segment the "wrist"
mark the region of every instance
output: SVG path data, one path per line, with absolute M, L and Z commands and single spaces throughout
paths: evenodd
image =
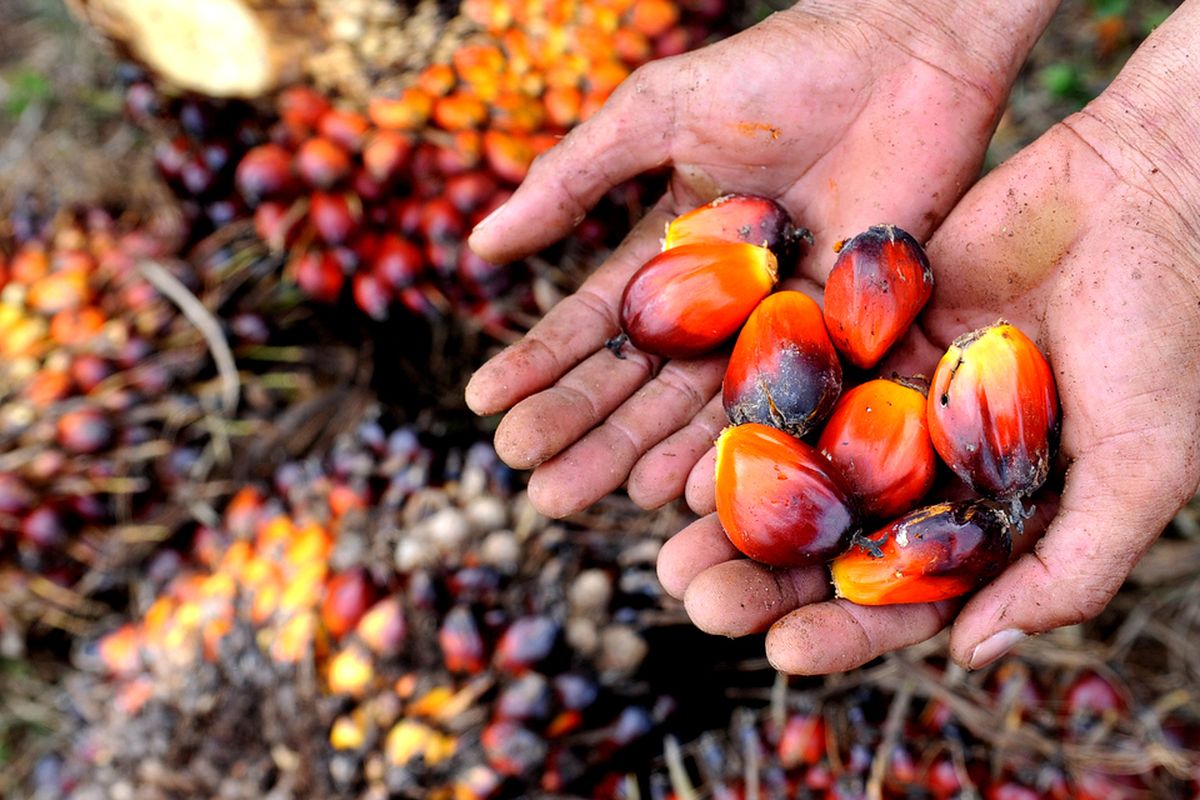
M 840 18 L 872 29 L 912 57 L 925 62 L 953 77 L 978 88 L 998 107 L 1004 103 L 1022 65 L 1059 5 L 1059 0 L 980 0 L 968 3 L 956 0 L 802 0 L 792 10 L 797 13 L 827 18 Z

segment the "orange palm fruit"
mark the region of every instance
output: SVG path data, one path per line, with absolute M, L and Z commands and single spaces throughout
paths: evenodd
M 741 194 L 729 194 L 677 217 L 667 227 L 664 243 L 664 250 L 688 244 L 717 241 L 732 242 L 744 242 L 769 248 L 780 258 L 806 233 L 795 227 L 787 211 L 775 201 L 765 197 Z
M 1003 501 L 1027 495 L 1040 487 L 1048 475 L 1059 423 L 1058 397 L 1051 367 L 1034 342 L 1013 326 L 1002 321 L 956 338 L 937 366 L 931 384 L 927 406 L 929 430 L 935 450 L 954 472 L 977 492 Z
M 416 131 L 424 127 L 432 111 L 434 98 L 429 92 L 417 87 L 410 87 L 395 98 L 381 96 L 372 98 L 368 105 L 368 117 L 378 127 L 391 130 Z
M 777 279 L 777 261 L 773 253 L 766 248 L 744 243 L 712 242 L 679 246 L 662 252 L 643 265 L 631 278 L 623 293 L 620 311 L 620 326 L 634 345 L 645 352 L 672 358 L 693 357 L 715 348 L 734 334 L 762 299 L 769 294 Z
M 915 319 L 932 293 L 933 274 L 922 247 L 912 236 L 895 226 L 885 225 L 872 227 L 840 245 L 838 257 L 826 283 L 824 305 L 826 322 L 833 342 L 850 361 L 862 368 L 873 367 L 891 346 L 901 338 Z
M 842 386 L 842 369 L 836 352 L 827 334 L 820 308 L 816 302 L 801 292 L 786 291 L 771 295 L 764 299 L 751 314 L 736 341 L 723 382 L 723 402 L 728 417 L 735 424 L 754 422 L 773 426 L 802 437 L 828 416 L 837 401 Z
M 836 595 L 861 605 L 880 605 L 931 602 L 960 596 L 972 590 L 1000 572 L 1006 566 L 1011 550 L 1012 519 L 1004 509 L 988 501 L 973 501 L 937 504 L 916 510 L 890 523 L 868 539 L 859 539 L 848 551 L 834 559 L 831 569 Z
M 925 392 L 911 385 L 893 380 L 876 379 L 852 388 L 840 398 L 818 440 L 817 447 L 837 466 L 846 486 L 854 495 L 864 516 L 890 518 L 913 509 L 930 489 L 936 474 L 936 456 L 927 425 Z
M 385 657 L 394 657 L 402 650 L 407 634 L 407 624 L 402 603 L 398 596 L 391 596 L 378 602 L 367 611 L 359 621 L 355 629 L 357 636 L 375 654 Z
M 856 528 L 856 513 L 851 500 L 831 472 L 829 462 L 812 447 L 776 428 L 753 423 L 725 429 L 717 441 L 715 488 L 717 514 L 728 537 L 739 551 L 758 561 L 782 568 L 827 562 L 846 548 Z

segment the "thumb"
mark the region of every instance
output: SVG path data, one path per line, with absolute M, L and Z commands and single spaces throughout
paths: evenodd
M 1132 432 L 1110 438 L 1080 456 L 1068 472 L 1059 510 L 1045 536 L 1031 552 L 1021 557 L 969 602 L 958 617 L 951 634 L 951 652 L 955 660 L 971 670 L 986 666 L 1030 635 L 1085 621 L 1099 614 L 1115 594 L 1135 564 L 1195 490 L 1195 444 L 1163 430 L 1155 432 Z
M 646 170 L 667 163 L 673 134 L 674 102 L 671 81 L 678 64 L 675 58 L 645 64 L 630 75 L 595 115 L 567 135 L 562 141 L 534 161 L 525 180 L 508 201 L 473 229 L 468 245 L 483 258 L 500 264 L 542 249 L 567 234 L 609 189 Z

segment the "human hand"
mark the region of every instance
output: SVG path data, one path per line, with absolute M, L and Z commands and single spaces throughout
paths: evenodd
M 481 367 L 467 388 L 467 404 L 480 415 L 511 409 L 495 434 L 496 451 L 514 468 L 535 468 L 529 487 L 530 499 L 541 512 L 557 517 L 581 509 L 626 482 L 634 501 L 653 508 L 681 494 L 688 472 L 725 422 L 718 395 L 727 354 L 666 363 L 627 346 L 620 361 L 602 347 L 618 331 L 617 308 L 626 280 L 661 247 L 661 233 L 669 218 L 732 190 L 765 195 L 781 201 L 798 223 L 816 231 L 816 244 L 800 268 L 803 277 L 820 284 L 832 263 L 832 243 L 880 221 L 893 222 L 923 239 L 973 180 L 1013 78 L 1056 4 L 1053 0 L 992 1 L 984 4 L 893 2 L 804 3 L 714 47 L 648 65 L 631 75 L 600 112 L 535 163 L 528 178 L 506 205 L 474 231 L 469 244 L 483 257 L 500 262 L 539 249 L 565 234 L 609 187 L 648 169 L 669 163 L 673 168 L 668 192 L 606 263 L 573 295 L 556 306 L 525 338 Z
M 776 570 L 739 558 L 712 513 L 676 535 L 659 554 L 659 575 L 668 592 L 682 598 L 695 624 L 710 632 L 736 636 L 768 629 L 765 649 L 772 664 L 786 672 L 816 674 L 852 668 L 888 651 L 930 638 L 956 615 L 949 642 L 953 659 L 970 669 L 986 665 L 1025 637 L 1098 615 L 1178 508 L 1195 494 L 1200 476 L 1200 212 L 1200 120 L 1192 106 L 1175 101 L 1200 89 L 1200 68 L 1185 61 L 1200 43 L 1200 4 L 1191 0 L 1146 42 L 1107 92 L 988 176 L 964 198 L 935 235 L 927 250 L 936 275 L 934 295 L 919 324 L 884 370 L 931 373 L 939 355 L 956 335 L 1006 317 L 1036 340 L 1052 361 L 1062 405 L 1061 457 L 1068 466 L 1060 500 L 1038 498 L 1043 539 L 1028 531 L 1019 544 L 1028 551 L 963 605 L 960 601 L 864 608 L 831 596 L 825 568 Z M 699 514 L 713 510 L 713 461 L 710 455 L 698 462 L 689 482 L 688 499 Z

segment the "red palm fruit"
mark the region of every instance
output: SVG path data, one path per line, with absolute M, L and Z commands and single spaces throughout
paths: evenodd
M 336 246 L 346 243 L 358 227 L 361 209 L 356 204 L 352 205 L 348 197 L 344 194 L 336 193 L 314 192 L 309 199 L 309 219 L 321 240 L 329 245 Z
M 951 758 L 940 756 L 928 766 L 925 779 L 925 786 L 935 800 L 948 800 L 958 796 L 962 788 L 962 781 L 958 769 Z
M 552 618 L 544 616 L 532 616 L 516 619 L 505 631 L 496 646 L 495 659 L 496 664 L 500 669 L 517 674 L 521 674 L 543 662 L 552 654 L 559 639 L 560 627 Z
M 422 203 L 420 199 L 413 197 L 408 197 L 394 200 L 389 205 L 389 215 L 391 227 L 405 237 L 414 237 L 420 232 Z
M 284 203 L 270 202 L 264 202 L 257 207 L 254 214 L 254 226 L 256 234 L 270 247 L 274 250 L 281 251 L 294 242 L 296 230 L 297 219 L 290 214 L 290 207 Z
M 444 195 L 458 211 L 464 215 L 470 215 L 489 202 L 498 189 L 495 180 L 485 171 L 471 171 L 453 176 L 446 181 Z
M 760 246 L 741 243 L 706 243 L 680 246 L 660 253 L 645 264 L 631 278 L 623 293 L 620 312 L 621 327 L 634 345 L 645 352 L 672 358 L 694 357 L 713 349 L 733 335 L 756 307 L 770 292 L 777 279 L 777 260 L 771 251 Z
M 831 338 L 840 351 L 854 364 L 863 368 L 873 367 L 890 347 L 903 336 L 932 294 L 933 274 L 922 247 L 911 235 L 893 225 L 872 227 L 841 245 L 838 257 L 826 283 L 824 311 Z
M 635 0 L 630 11 L 629 21 L 633 28 L 650 37 L 656 37 L 676 25 L 679 19 L 679 7 L 671 0 Z
M 314 89 L 304 86 L 297 86 L 285 90 L 281 93 L 277 104 L 280 116 L 284 123 L 291 127 L 303 130 L 314 130 L 320 119 L 330 108 L 328 100 Z
M 736 424 L 752 422 L 773 426 L 802 437 L 827 417 L 837 402 L 842 383 L 841 363 L 826 331 L 820 308 L 816 302 L 801 292 L 785 291 L 768 296 L 754 309 L 737 338 L 723 382 L 723 404 L 729 419 Z
M 794 226 L 787 211 L 772 199 L 752 195 L 730 194 L 678 216 L 668 224 L 664 241 L 664 250 L 683 245 L 717 241 L 728 242 L 744 242 L 770 248 L 780 257 L 804 232 Z
M 327 190 L 350 175 L 352 164 L 348 152 L 330 139 L 322 137 L 314 137 L 304 142 L 297 152 L 295 160 L 296 169 L 301 178 L 310 186 L 317 189 Z
M 781 766 L 789 770 L 802 765 L 815 765 L 824 757 L 827 749 L 826 728 L 823 717 L 815 714 L 793 714 L 786 721 L 777 746 L 777 752 Z
M 390 295 L 388 290 L 382 282 L 371 272 L 360 272 L 355 274 L 352 283 L 352 295 L 359 308 L 372 319 L 382 321 L 387 318 L 390 301 Z
M 467 232 L 465 221 L 450 199 L 443 196 L 429 201 L 421 205 L 419 229 L 423 237 L 429 241 L 458 244 Z
M 365 136 L 370 127 L 370 123 L 366 117 L 356 112 L 340 109 L 331 109 L 322 115 L 318 121 L 317 129 L 321 136 L 331 140 L 348 152 L 356 153 L 361 150 Z
M 180 136 L 173 139 L 161 142 L 154 149 L 154 161 L 164 179 L 173 184 L 177 184 L 181 177 L 183 170 L 191 155 L 190 142 L 184 137 Z
M 340 638 L 355 627 L 373 602 L 375 592 L 373 584 L 364 570 L 354 569 L 334 575 L 328 583 L 321 609 L 322 620 L 327 630 L 336 638 Z
M 828 470 L 830 465 L 815 449 L 778 429 L 754 423 L 724 429 L 717 442 L 715 489 L 717 513 L 726 534 L 737 549 L 751 558 L 774 566 L 789 567 L 821 563 L 844 551 L 855 529 L 856 515 L 850 499 Z
M 58 441 L 66 450 L 79 454 L 93 454 L 102 450 L 111 443 L 114 433 L 113 426 L 103 413 L 93 408 L 82 408 L 65 413 L 59 417 L 56 424 Z
M 256 205 L 267 199 L 279 197 L 290 193 L 295 188 L 292 173 L 292 156 L 288 151 L 276 144 L 268 143 L 254 148 L 247 152 L 238 165 L 235 174 L 235 184 L 244 199 L 251 205 Z
M 979 493 L 1001 500 L 1009 500 L 1029 494 L 1042 485 L 1048 475 L 1059 422 L 1059 404 L 1051 366 L 1032 341 L 1015 327 L 1002 321 L 956 338 L 937 366 L 931 384 L 927 408 L 930 436 L 939 455 L 959 477 Z
M 50 506 L 42 505 L 30 513 L 21 521 L 20 532 L 22 537 L 36 547 L 43 549 L 61 548 L 67 539 L 67 530 L 58 511 Z
M 410 242 L 394 234 L 386 234 L 380 240 L 371 264 L 371 271 L 383 285 L 393 289 L 399 289 L 412 285 L 424 272 L 426 264 L 419 248 Z
M 389 192 L 388 186 L 384 183 L 375 179 L 363 166 L 355 170 L 349 184 L 350 191 L 372 210 L 376 207 L 378 203 L 386 198 Z
M 428 66 L 418 75 L 415 85 L 419 88 L 433 96 L 438 96 L 446 94 L 455 86 L 457 79 L 453 68 L 448 64 L 441 63 Z
M 510 285 L 511 272 L 508 267 L 487 261 L 468 248 L 464 247 L 459 249 L 456 273 L 463 286 L 473 295 L 482 299 L 491 299 L 499 297 Z
M 832 577 L 837 596 L 861 605 L 879 605 L 930 602 L 956 597 L 973 590 L 1003 569 L 1011 551 L 1012 519 L 1003 509 L 986 500 L 936 504 L 916 510 L 890 523 L 869 539 L 857 541 L 851 549 L 832 562 Z
M 1041 795 L 1035 790 L 1007 780 L 992 782 L 985 791 L 985 800 L 1040 800 Z
M 444 665 L 449 672 L 474 674 L 481 672 L 486 665 L 483 640 L 471 612 L 465 606 L 457 606 L 448 612 L 438 633 L 438 641 L 443 654 Z
M 865 516 L 890 518 L 913 509 L 930 489 L 936 474 L 936 457 L 928 430 L 925 395 L 921 390 L 896 380 L 876 379 L 852 388 L 841 397 L 820 436 L 816 447 L 834 463 Z
M 307 295 L 319 301 L 333 303 L 338 299 L 345 279 L 345 275 L 335 256 L 327 251 L 321 250 L 311 250 L 301 254 L 296 263 L 295 272 L 296 282 Z
M 1062 710 L 1064 718 L 1064 726 L 1069 737 L 1080 738 L 1085 737 L 1102 720 L 1115 718 L 1126 710 L 1126 704 L 1121 695 L 1109 681 L 1095 672 L 1088 670 L 1083 672 L 1068 686 L 1063 695 Z
M 395 131 L 385 130 L 375 130 L 367 140 L 363 150 L 363 163 L 368 173 L 377 181 L 385 183 L 391 180 L 407 165 L 413 149 L 413 143 L 409 136 Z
M 380 601 L 370 608 L 360 619 L 355 630 L 357 636 L 372 652 L 381 657 L 389 658 L 398 655 L 403 647 L 407 633 L 407 627 L 402 604 L 398 596 L 393 596 Z

